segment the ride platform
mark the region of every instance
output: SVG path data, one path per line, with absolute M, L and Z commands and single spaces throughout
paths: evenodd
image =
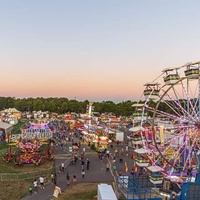
M 154 189 L 153 191 L 153 186 L 151 182 L 150 183 L 149 178 L 147 175 L 143 175 L 136 174 L 132 175 L 124 176 L 119 176 L 117 182 L 119 191 L 123 196 L 125 199 L 130 200 L 162 200 L 162 199 Z

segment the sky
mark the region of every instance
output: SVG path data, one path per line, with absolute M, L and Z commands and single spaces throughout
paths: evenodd
M 196 0 L 191 1 L 185 0 L 100 0 L 36 0 L 32 1 L 22 0 L 0 0 L 0 68 L 1 72 L 0 89 L 0 96 L 21 98 L 38 97 L 65 97 L 69 99 L 96 101 L 107 101 L 120 102 L 129 100 L 136 101 L 142 97 L 145 83 L 153 81 L 165 68 L 179 66 L 192 61 L 200 61 L 200 28 L 199 24 L 200 16 L 200 1 Z

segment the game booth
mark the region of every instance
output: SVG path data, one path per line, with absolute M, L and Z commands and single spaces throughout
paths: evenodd
M 102 135 L 96 134 L 95 137 L 96 138 L 92 141 L 95 146 L 96 150 L 96 151 L 101 152 L 108 148 L 109 143 L 112 142 L 107 135 Z

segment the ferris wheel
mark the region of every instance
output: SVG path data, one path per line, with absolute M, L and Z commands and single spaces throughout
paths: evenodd
M 196 175 L 199 167 L 200 141 L 200 79 L 199 75 L 200 71 L 200 62 L 191 62 L 179 67 L 164 69 L 160 75 L 154 81 L 144 84 L 145 87 L 143 95 L 144 99 L 141 99 L 137 105 L 141 105 L 135 111 L 134 115 L 135 119 L 140 119 L 140 125 L 143 129 L 140 133 L 141 143 L 149 159 L 147 166 L 155 171 L 155 169 L 164 176 L 170 179 L 176 179 L 177 182 L 182 182 L 191 181 Z M 160 179 L 159 183 L 163 182 Z

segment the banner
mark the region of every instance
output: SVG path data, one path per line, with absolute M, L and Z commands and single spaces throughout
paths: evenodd
M 58 198 L 58 195 L 61 194 L 61 189 L 57 186 L 55 186 L 53 196 L 57 198 Z
M 164 145 L 164 129 L 163 131 L 164 127 L 162 126 L 160 126 L 160 137 L 161 145 Z

